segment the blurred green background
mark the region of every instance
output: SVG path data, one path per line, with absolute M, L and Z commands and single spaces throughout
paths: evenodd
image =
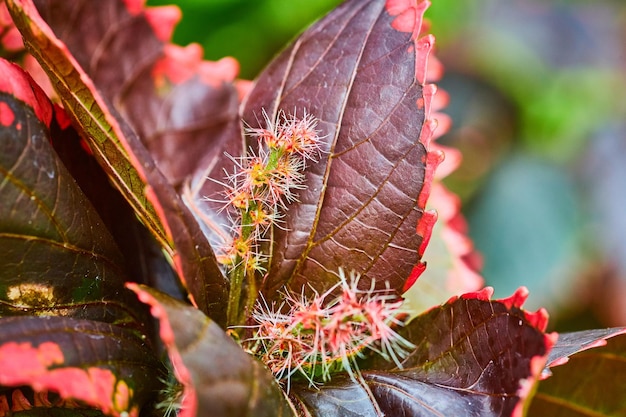
M 465 162 L 445 183 L 461 196 L 471 235 L 484 260 L 483 276 L 501 298 L 524 284 L 531 292 L 527 308 L 546 307 L 552 316 L 551 327 L 562 330 L 626 324 L 626 76 L 626 2 L 619 0 L 435 0 L 427 13 L 437 40 L 437 54 L 447 70 L 439 85 L 452 96 L 446 112 L 454 119 L 453 129 L 439 141 L 462 150 Z M 340 2 L 336 0 L 177 0 L 184 16 L 173 37 L 176 43 L 201 42 L 208 60 L 233 55 L 241 64 L 240 78 L 252 79 L 287 42 Z M 174 3 L 170 0 L 149 0 L 150 5 Z

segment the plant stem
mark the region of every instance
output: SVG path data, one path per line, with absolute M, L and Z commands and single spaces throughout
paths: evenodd
M 237 267 L 230 271 L 230 280 L 231 278 L 227 312 L 227 320 L 228 326 L 240 325 L 240 302 L 241 292 L 243 284 L 245 272 L 246 271 L 242 268 Z
M 242 325 L 245 318 L 245 312 L 253 307 L 256 297 L 256 292 L 255 271 L 248 267 L 247 259 L 243 256 L 237 255 L 235 265 L 229 274 L 231 282 L 227 310 L 227 321 L 229 326 L 237 326 Z M 250 245 L 249 241 L 255 230 L 251 223 L 251 218 L 250 211 L 256 209 L 256 204 L 252 201 L 247 208 L 240 209 L 241 215 L 241 226 L 239 240 L 242 247 Z M 247 283 L 247 299 L 244 310 L 241 307 L 241 295 L 243 288 Z

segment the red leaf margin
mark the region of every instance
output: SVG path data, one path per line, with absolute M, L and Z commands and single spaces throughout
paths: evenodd
M 170 323 L 167 312 L 153 296 L 135 283 L 127 283 L 126 287 L 135 293 L 140 301 L 150 306 L 150 311 L 152 315 L 159 323 L 159 335 L 167 350 L 168 355 L 172 365 L 176 379 L 183 387 L 184 393 L 181 398 L 180 411 L 177 417 L 195 417 L 197 414 L 197 406 L 198 402 L 196 390 L 194 388 L 192 378 L 190 372 L 184 364 L 181 354 L 176 346 L 174 332 Z
M 64 364 L 64 356 L 59 346 L 52 342 L 45 342 L 35 347 L 28 343 L 8 342 L 0 346 L 0 385 L 7 386 L 19 386 L 28 385 L 38 392 L 49 391 L 57 392 L 64 400 L 69 398 L 80 401 L 97 408 L 107 415 L 137 417 L 140 410 L 136 407 L 128 410 L 131 401 L 132 391 L 125 381 L 117 379 L 111 370 L 94 367 L 84 369 L 68 367 L 63 368 L 58 366 Z M 0 409 L 0 416 L 5 415 L 6 410 Z
M 0 77 L 0 91 L 10 94 L 29 105 L 34 111 L 39 120 L 40 120 L 49 127 L 52 119 L 53 112 L 53 108 L 45 92 L 37 84 L 29 74 L 16 64 L 0 58 L 0 73 L 3 77 Z M 0 125 L 10 125 L 5 118 L 10 117 L 8 109 L 0 107 Z
M 482 264 L 481 256 L 475 251 L 472 240 L 467 236 L 467 223 L 461 211 L 461 203 L 459 197 L 447 189 L 441 180 L 457 169 L 463 157 L 458 149 L 441 145 L 435 141 L 449 132 L 452 121 L 449 115 L 441 112 L 449 103 L 449 96 L 446 91 L 438 88 L 429 96 L 431 113 L 425 122 L 422 134 L 429 137 L 429 151 L 441 153 L 445 156 L 438 164 L 430 185 L 427 208 L 436 212 L 435 221 L 442 223 L 439 239 L 443 240 L 444 246 L 451 256 L 451 265 L 447 270 L 445 283 L 441 284 L 446 290 L 440 295 L 451 294 L 461 294 L 479 290 L 485 283 L 479 272 Z M 419 78 L 432 85 L 442 79 L 444 67 L 432 51 L 432 43 L 428 54 L 420 55 L 423 59 L 415 68 Z M 408 25 L 409 18 L 415 19 L 411 11 L 402 11 L 409 0 L 388 1 L 391 14 L 398 13 L 396 28 Z M 421 23 L 421 28 L 418 35 L 427 38 L 431 23 L 425 18 Z M 403 294 L 411 289 L 420 275 L 408 279 L 403 289 Z M 423 3 L 422 14 L 429 5 Z
M 179 417 L 195 417 L 210 409 L 211 415 L 220 416 L 243 415 L 276 416 L 292 416 L 293 408 L 287 401 L 284 393 L 267 368 L 247 353 L 211 319 L 195 308 L 172 298 L 147 286 L 134 283 L 127 283 L 127 287 L 136 294 L 139 300 L 150 306 L 152 315 L 159 323 L 160 338 L 164 345 L 176 378 L 182 386 Z
M 525 287 L 519 287 L 511 296 L 493 301 L 504 304 L 509 310 L 514 308 L 519 309 L 523 312 L 525 318 L 531 325 L 544 334 L 544 339 L 546 350 L 544 355 L 532 357 L 530 364 L 530 374 L 527 378 L 520 381 L 520 387 L 517 394 L 520 399 L 510 417 L 523 417 L 530 400 L 538 383 L 543 377 L 543 372 L 547 364 L 550 353 L 557 342 L 559 334 L 555 332 L 545 333 L 547 326 L 549 317 L 547 312 L 543 307 L 534 312 L 529 312 L 521 308 L 528 297 L 530 291 Z M 449 299 L 447 303 L 451 303 L 459 299 L 475 299 L 483 301 L 489 301 L 494 293 L 493 287 L 484 287 L 483 289 L 474 292 L 466 293 L 460 296 L 454 296 Z
M 417 81 L 424 86 L 423 95 L 423 103 L 418 103 L 418 107 L 423 104 L 425 112 L 425 119 L 419 140 L 428 149 L 424 185 L 418 197 L 418 206 L 424 208 L 434 189 L 439 196 L 441 185 L 434 182 L 434 178 L 445 176 L 436 171 L 444 162 L 447 152 L 449 151 L 453 161 L 460 161 L 460 154 L 453 149 L 449 150 L 436 144 L 434 140 L 447 132 L 450 123 L 447 116 L 438 112 L 446 103 L 447 94 L 441 91 L 437 97 L 437 87 L 433 82 L 439 80 L 441 73 L 441 66 L 433 53 L 435 39 L 433 35 L 426 34 L 429 29 L 429 23 L 423 17 L 431 2 L 427 0 L 416 2 L 409 0 L 387 0 L 385 7 L 388 13 L 395 18 L 392 23 L 392 27 L 398 31 L 411 32 L 414 40 L 414 47 L 421 52 L 416 53 L 415 74 Z M 425 210 L 417 225 L 416 232 L 424 237 L 417 253 L 421 260 L 431 237 L 433 228 L 438 218 L 438 213 L 434 210 Z M 416 281 L 426 268 L 426 264 L 422 261 L 416 265 L 403 286 L 402 292 L 406 292 Z
M 395 18 L 392 22 L 392 27 L 396 30 L 403 32 L 412 32 L 413 46 L 419 52 L 415 52 L 416 60 L 415 77 L 418 82 L 423 85 L 423 102 L 417 102 L 418 107 L 423 105 L 425 118 L 420 135 L 419 141 L 423 143 L 427 151 L 426 168 L 423 185 L 417 200 L 417 207 L 426 207 L 426 203 L 430 195 L 436 169 L 444 159 L 444 154 L 441 150 L 433 148 L 430 143 L 438 122 L 431 113 L 433 100 L 437 91 L 436 84 L 427 84 L 429 63 L 435 40 L 434 36 L 430 34 L 420 37 L 427 28 L 423 17 L 425 12 L 432 3 L 427 0 L 420 1 L 410 0 L 387 0 L 385 6 L 386 11 Z M 408 276 L 401 292 L 406 292 L 426 269 L 426 263 L 421 260 L 431 237 L 433 228 L 437 220 L 437 211 L 425 209 L 416 226 L 416 233 L 424 237 L 418 249 L 418 256 L 420 260 Z

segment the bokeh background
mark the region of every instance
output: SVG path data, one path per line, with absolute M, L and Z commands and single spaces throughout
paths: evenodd
M 522 284 L 532 292 L 526 306 L 532 309 L 543 306 L 551 313 L 551 329 L 572 330 L 603 326 L 626 325 L 626 6 L 623 0 L 435 0 L 427 13 L 437 40 L 437 54 L 447 69 L 439 85 L 452 96 L 447 112 L 455 122 L 450 132 L 439 141 L 463 150 L 463 165 L 444 182 L 463 199 L 463 210 L 469 224 L 469 232 L 483 258 L 483 276 L 501 298 L 510 294 Z M 184 45 L 194 41 L 203 45 L 208 60 L 232 55 L 240 61 L 242 78 L 253 79 L 267 63 L 292 38 L 338 4 L 339 0 L 148 0 L 149 5 L 177 3 L 184 15 L 174 35 L 175 42 Z

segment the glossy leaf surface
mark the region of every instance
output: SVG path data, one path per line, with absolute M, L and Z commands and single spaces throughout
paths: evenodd
M 116 245 L 94 209 L 55 154 L 49 142 L 48 129 L 29 105 L 15 98 L 19 91 L 10 93 L 0 92 L 0 191 L 3 197 L 0 204 L 0 316 L 30 314 L 59 314 L 112 322 L 142 322 L 139 306 L 123 287 L 126 278 L 122 258 Z M 21 90 L 36 92 L 38 88 L 21 70 L 1 61 L 5 79 L 11 79 L 10 74 L 22 77 Z
M 192 298 L 199 308 L 209 313 L 221 324 L 224 318 L 223 304 L 228 287 L 218 267 L 211 249 L 195 220 L 184 206 L 178 195 L 156 167 L 152 158 L 126 123 L 108 104 L 76 60 L 43 20 L 31 0 L 18 0 L 7 3 L 16 23 L 25 38 L 27 45 L 52 79 L 76 127 L 88 141 L 100 164 L 134 209 L 136 213 L 173 259 L 173 265 L 188 289 Z
M 417 347 L 403 360 L 401 370 L 392 363 L 377 359 L 362 373 L 371 395 L 358 384 L 349 379 L 333 381 L 317 390 L 301 387 L 294 389 L 293 400 L 303 405 L 315 416 L 334 415 L 377 416 L 382 415 L 425 416 L 502 416 L 521 415 L 521 402 L 538 376 L 545 361 L 547 352 L 552 344 L 552 339 L 543 333 L 546 317 L 544 312 L 529 314 L 520 309 L 525 293 L 519 292 L 507 299 L 495 301 L 488 300 L 489 290 L 462 296 L 417 317 L 400 332 Z
M 167 234 L 157 215 L 156 210 L 145 194 L 145 176 L 133 166 L 133 162 L 119 125 L 107 111 L 105 102 L 96 92 L 91 80 L 83 76 L 84 73 L 62 43 L 58 40 L 38 14 L 32 2 L 28 0 L 24 2 L 7 2 L 15 23 L 25 37 L 26 44 L 44 68 L 55 85 L 62 100 L 66 103 L 68 112 L 92 141 L 90 145 L 94 153 L 107 168 L 114 182 L 125 194 L 141 219 L 155 234 L 164 243 L 168 241 Z
M 300 203 L 291 207 L 285 220 L 285 230 L 275 229 L 267 291 L 275 289 L 288 282 L 297 291 L 308 283 L 322 291 L 335 281 L 338 267 L 365 274 L 364 286 L 372 279 L 381 287 L 387 282 L 394 288 L 401 288 L 420 260 L 419 248 L 426 237 L 415 232 L 425 208 L 417 203 L 426 177 L 427 151 L 425 144 L 419 140 L 426 115 L 423 81 L 417 79 L 416 69 L 428 51 L 419 48 L 415 38 L 420 31 L 424 2 L 418 5 L 422 10 L 412 10 L 414 20 L 399 30 L 384 1 L 347 1 L 311 28 L 288 48 L 264 71 L 245 103 L 244 120 L 252 126 L 257 126 L 263 108 L 273 120 L 279 111 L 307 111 L 319 118 L 321 134 L 327 138 L 320 159 L 307 170 L 307 189 L 300 192 Z
M 274 378 L 264 366 L 247 354 L 214 322 L 196 309 L 148 287 L 129 284 L 130 288 L 137 293 L 140 300 L 150 305 L 153 316 L 159 320 L 161 338 L 165 344 L 176 373 L 176 377 L 184 385 L 184 396 L 181 417 L 201 415 L 210 410 L 210 415 L 218 417 L 245 416 L 288 416 L 293 415 L 291 410 Z
M 608 339 L 618 335 L 626 333 L 626 328 L 608 328 L 604 329 L 585 330 L 576 332 L 564 333 L 559 334 L 557 342 L 551 351 L 548 357 L 547 366 L 551 368 L 562 364 L 566 363 L 570 356 L 584 351 L 590 349 L 600 347 L 606 345 Z
M 141 407 L 153 398 L 158 386 L 158 379 L 164 370 L 142 338 L 133 333 L 112 325 L 85 320 L 79 320 L 62 317 L 12 317 L 0 319 L 0 385 L 7 387 L 31 386 L 36 392 L 51 391 L 59 394 L 60 398 L 78 400 L 89 406 L 98 408 L 108 415 L 121 415 L 124 411 L 136 417 Z M 0 415 L 3 411 L 0 404 Z
M 127 274 L 133 281 L 151 285 L 181 299 L 185 298 L 186 294 L 180 283 L 177 275 L 165 256 L 159 244 L 134 214 L 133 210 L 120 193 L 112 185 L 107 176 L 93 156 L 86 148 L 85 143 L 71 126 L 63 128 L 54 123 L 51 127 L 51 140 L 55 151 L 81 189 L 92 204 L 117 244 L 124 258 Z

